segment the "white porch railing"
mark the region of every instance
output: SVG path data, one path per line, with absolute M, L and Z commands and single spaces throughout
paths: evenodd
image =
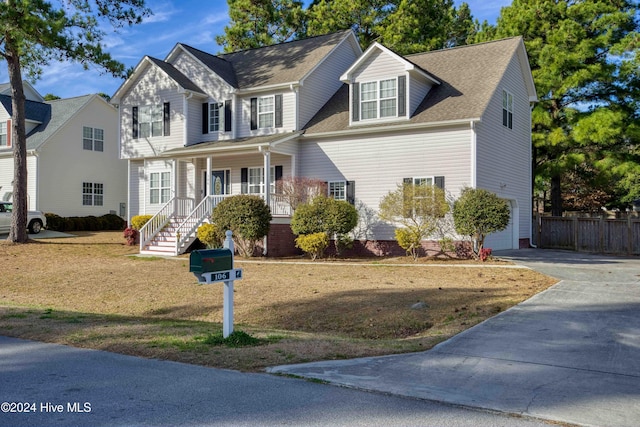
M 180 254 L 180 248 L 196 234 L 198 228 L 211 214 L 216 205 L 229 196 L 223 195 L 209 195 L 202 200 L 198 205 L 179 225 L 176 230 L 176 254 Z
M 193 210 L 193 207 L 195 203 L 194 199 L 188 198 L 183 198 L 175 197 L 165 204 L 139 231 L 140 251 L 143 251 L 146 246 L 151 242 L 158 232 L 159 232 L 167 225 L 171 218 L 189 215 Z
M 285 217 L 292 216 L 293 212 L 289 203 L 286 197 L 280 194 L 270 194 L 270 201 L 269 203 L 272 215 L 275 216 L 283 216 Z

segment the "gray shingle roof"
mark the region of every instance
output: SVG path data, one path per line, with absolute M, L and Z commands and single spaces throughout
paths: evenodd
M 251 88 L 297 82 L 309 73 L 336 45 L 350 34 L 351 29 L 339 32 L 265 47 L 218 55 L 211 55 L 186 45 L 181 45 L 217 74 L 235 88 Z
M 200 93 L 204 93 L 201 89 L 180 71 L 170 64 L 164 61 L 151 57 L 147 56 L 148 59 L 161 69 L 171 78 L 182 87 L 187 90 L 191 91 L 195 91 Z
M 430 91 L 408 122 L 410 123 L 428 123 L 481 118 L 489 102 L 505 72 L 510 61 L 521 44 L 520 37 L 412 55 L 405 58 L 437 78 L 441 83 Z M 344 84 L 305 127 L 306 134 L 340 131 L 349 129 L 349 117 L 348 86 Z M 388 122 L 381 124 L 375 124 L 370 127 L 398 125 L 405 122 Z

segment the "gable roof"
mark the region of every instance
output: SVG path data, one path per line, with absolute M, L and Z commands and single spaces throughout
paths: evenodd
M 351 36 L 355 43 L 355 37 L 351 29 L 339 32 L 257 48 L 219 55 L 213 55 L 183 44 L 178 44 L 176 48 L 182 48 L 193 56 L 236 89 L 250 89 L 289 84 L 299 82 L 321 62 L 325 59 L 332 50 Z M 166 60 L 170 62 L 175 52 L 175 48 Z
M 30 132 L 27 136 L 27 150 L 36 150 L 41 146 L 95 97 L 99 97 L 99 95 L 87 95 L 71 98 L 48 101 L 44 104 L 50 108 L 50 113 L 48 117 L 45 121 Z
M 30 100 L 38 102 L 44 102 L 44 98 L 40 94 L 27 80 L 23 80 L 23 88 L 24 94 L 27 100 Z M 7 83 L 0 83 L 0 93 L 5 95 L 12 96 L 11 89 L 11 85 L 8 81 Z
M 516 56 L 522 62 L 521 56 L 526 54 L 521 36 L 501 40 L 411 55 L 404 57 L 436 78 L 441 84 L 434 87 L 424 99 L 408 122 L 412 124 L 440 123 L 444 122 L 481 119 L 511 60 Z M 349 103 L 348 85 L 344 84 L 305 127 L 306 135 L 317 133 L 336 132 L 352 129 L 362 128 L 362 126 L 349 126 Z M 367 124 L 366 128 L 403 125 L 407 123 L 399 121 Z M 525 76 L 525 83 L 529 92 L 530 100 L 535 99 L 535 91 L 527 64 L 530 84 Z
M 404 67 L 405 71 L 421 74 L 425 78 L 435 84 L 441 84 L 438 80 L 428 72 L 407 59 L 389 49 L 378 42 L 374 42 L 352 65 L 340 78 L 341 81 L 348 83 L 352 80 L 353 73 L 358 69 L 373 55 L 378 52 L 384 53 L 390 56 L 400 63 Z
M 148 56 L 144 56 L 140 62 L 136 66 L 131 74 L 119 87 L 113 95 L 110 102 L 115 104 L 119 103 L 120 97 L 125 93 L 127 89 L 133 85 L 138 75 L 140 75 L 143 70 L 149 67 L 156 67 L 159 69 L 177 84 L 183 90 L 192 92 L 204 95 L 205 93 L 200 87 L 193 82 L 179 70 L 175 68 L 172 64 L 162 60 Z

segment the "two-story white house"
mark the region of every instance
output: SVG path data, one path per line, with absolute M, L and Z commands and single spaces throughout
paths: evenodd
M 25 81 L 27 150 L 27 188 L 29 209 L 38 210 L 63 216 L 98 216 L 115 213 L 124 217 L 126 211 L 127 189 L 127 162 L 119 158 L 117 110 L 103 98 L 97 94 L 47 101 L 29 84 Z M 1 84 L 0 89 L 0 200 L 11 200 L 13 193 L 14 165 L 11 131 L 12 102 L 10 84 Z
M 291 211 L 276 192 L 275 182 L 284 177 L 299 176 L 326 180 L 329 196 L 358 203 L 359 208 L 375 212 L 382 197 L 403 182 L 426 183 L 440 186 L 455 198 L 465 186 L 491 189 L 510 203 L 513 216 L 508 229 L 489 238 L 487 248 L 515 248 L 528 244 L 531 231 L 531 136 L 530 103 L 537 100 L 527 56 L 521 37 L 403 57 L 376 43 L 362 52 L 351 30 L 230 54 L 212 55 L 179 43 L 164 60 L 145 57 L 111 99 L 120 109 L 120 156 L 129 161 L 129 215 L 156 214 L 141 233 L 141 250 L 180 253 L 186 249 L 199 225 L 224 196 L 247 193 L 261 195 L 270 206 L 274 219 L 266 250 L 269 255 L 292 253 L 293 240 L 289 227 Z M 368 241 L 361 244 L 373 253 L 382 253 L 392 246 L 393 226 L 379 222 L 369 224 Z

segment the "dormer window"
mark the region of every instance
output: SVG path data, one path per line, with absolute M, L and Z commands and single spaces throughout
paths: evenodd
M 384 80 L 360 83 L 361 102 L 360 106 L 361 110 L 361 116 L 362 120 L 390 117 L 397 117 L 397 80 L 394 78 Z
M 353 121 L 396 118 L 406 116 L 406 110 L 405 105 L 406 101 L 405 90 L 406 79 L 405 75 L 397 77 L 373 81 L 354 83 L 352 95 L 354 96 L 352 107 L 354 110 L 352 114 Z

